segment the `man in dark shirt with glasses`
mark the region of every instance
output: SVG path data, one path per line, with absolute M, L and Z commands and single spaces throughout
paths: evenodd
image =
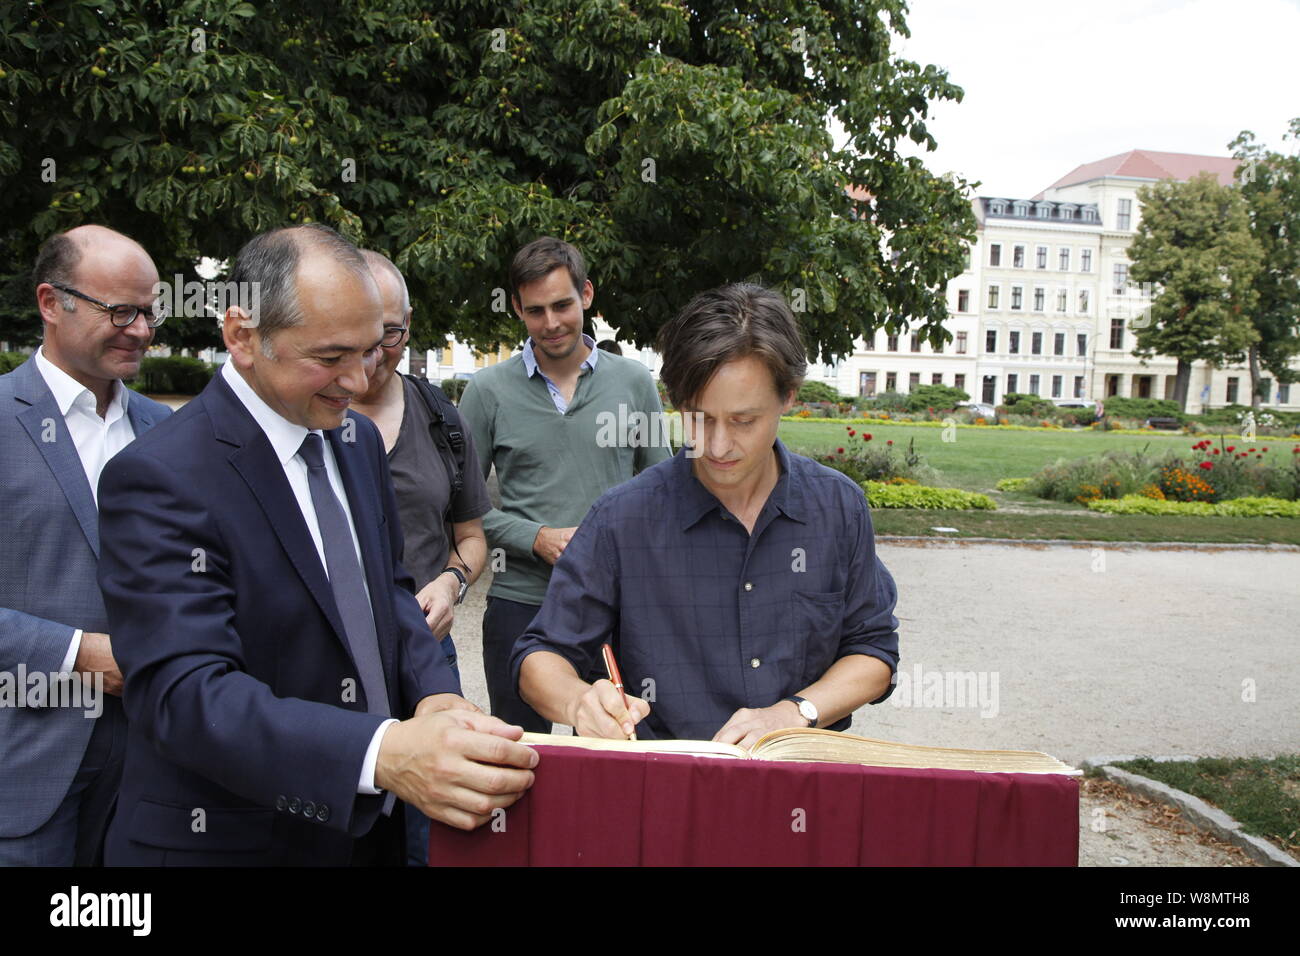
M 754 285 L 732 285 L 698 295 L 661 333 L 662 377 L 673 405 L 684 413 L 688 448 L 598 499 L 556 566 L 541 611 L 515 647 L 511 667 L 523 699 L 549 719 L 574 726 L 581 736 L 710 739 L 749 747 L 766 732 L 791 727 L 847 728 L 855 708 L 887 699 L 898 662 L 896 586 L 876 554 L 870 517 L 863 491 L 844 475 L 788 452 L 776 436 L 781 416 L 792 406 L 807 365 L 795 318 L 779 294 Z M 605 641 L 613 644 L 625 683 L 627 702 L 610 681 L 584 682 Z

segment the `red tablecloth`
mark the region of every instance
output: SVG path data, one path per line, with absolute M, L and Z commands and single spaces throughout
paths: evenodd
M 1077 777 L 879 768 L 832 764 L 786 763 L 666 755 L 609 753 L 540 746 L 541 758 L 532 790 L 491 823 L 469 833 L 433 822 L 430 843 L 430 866 L 786 865 L 1075 866 L 1078 858 L 1079 792 Z

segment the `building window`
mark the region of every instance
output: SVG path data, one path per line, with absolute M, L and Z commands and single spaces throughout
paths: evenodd
M 1043 336 L 1041 332 L 1036 331 L 1031 334 L 1031 354 L 1038 355 L 1042 354 L 1042 344 Z
M 1061 375 L 1053 375 L 1051 383 L 1051 398 L 1062 398 L 1062 386 L 1063 384 Z
M 970 271 L 972 258 L 971 247 L 968 246 L 963 249 L 963 272 Z
M 1128 286 L 1128 264 L 1124 263 L 1116 263 L 1113 268 L 1114 272 L 1113 279 L 1113 294 L 1117 296 L 1126 294 Z
M 1026 201 L 1017 201 L 1013 203 L 1014 215 L 1020 217 L 1028 216 L 1029 203 Z
M 1076 207 L 1071 204 L 1063 204 L 1058 207 L 1059 211 L 1059 217 L 1064 220 L 1073 220 L 1075 217 L 1075 213 Z
M 996 285 L 991 285 L 988 290 L 988 309 L 999 309 L 999 297 L 1000 287 Z
M 1019 354 L 1020 332 L 1014 330 L 1009 332 L 1009 353 L 1014 354 Z
M 1025 247 L 1022 245 L 1015 245 L 1013 248 L 1013 268 L 1023 268 L 1025 260 Z
M 1087 314 L 1089 310 L 1089 290 L 1081 290 L 1079 294 L 1079 310 L 1080 314 Z
M 997 352 L 997 331 L 993 329 L 986 330 L 986 344 L 985 349 L 986 353 L 992 354 Z
M 891 392 L 896 391 L 897 383 L 897 372 L 886 372 L 886 390 Z
M 1023 288 L 1018 285 L 1012 286 L 1010 309 L 1015 310 L 1021 310 L 1022 306 Z
M 1289 404 L 1289 394 L 1290 384 L 1278 384 L 1278 399 L 1277 404 L 1282 405 Z
M 914 372 L 909 374 L 909 392 L 916 389 L 920 383 L 920 373 Z
M 1037 374 L 1031 374 L 1029 377 L 1029 393 L 1036 396 L 1040 394 L 1040 376 Z
M 989 246 L 989 265 L 993 267 L 1000 266 L 1002 244 L 994 243 Z
M 1068 292 L 1065 290 L 1059 290 L 1057 297 L 1056 311 L 1060 313 L 1065 313 L 1068 309 Z
M 1233 404 L 1237 403 L 1238 399 L 1239 379 L 1236 377 L 1228 377 L 1227 382 L 1226 403 Z
M 1034 311 L 1041 312 L 1045 310 L 1045 289 L 1037 286 L 1034 290 Z
M 1040 203 L 1037 208 L 1037 214 L 1039 218 L 1051 218 L 1051 205 L 1048 203 Z
M 961 313 L 969 312 L 969 290 L 958 290 L 957 311 Z
M 1083 398 L 1084 376 L 1074 376 L 1074 386 L 1073 397 L 1078 398 Z
M 1007 376 L 1006 394 L 1015 393 L 1017 390 L 1018 378 L 1017 374 L 1012 373 Z
M 875 351 L 875 342 L 876 334 L 874 331 L 864 337 L 864 351 Z
M 887 351 L 894 352 L 898 352 L 898 344 L 899 336 L 896 334 L 887 335 Z
M 1059 332 L 1054 334 L 1054 354 L 1058 356 L 1063 356 L 1065 351 L 1065 333 Z
M 859 393 L 861 396 L 874 397 L 876 393 L 876 377 L 877 373 L 873 371 L 864 371 L 859 373 Z
M 967 332 L 961 331 L 956 333 L 956 350 L 958 354 L 966 354 L 967 350 Z
M 1071 250 L 1068 248 L 1059 248 L 1058 267 L 1060 271 L 1069 271 L 1070 267 Z
M 1110 340 L 1110 348 L 1115 349 L 1121 349 L 1123 345 L 1124 321 L 1122 318 L 1111 319 Z
M 1117 229 L 1121 230 L 1129 230 L 1131 227 L 1131 200 L 1127 199 L 1119 199 L 1118 206 Z
M 1086 273 L 1091 272 L 1092 258 L 1092 250 L 1088 249 L 1082 249 L 1081 254 L 1080 267 L 1081 271 Z
M 990 375 L 984 375 L 982 383 L 982 401 L 985 403 L 993 403 L 994 397 L 996 386 L 996 380 L 994 376 Z
M 1005 215 L 1006 209 L 1006 204 L 1001 201 L 995 201 L 990 204 L 990 213 L 994 215 Z
M 933 345 L 932 344 L 932 349 L 935 354 L 943 354 L 945 347 L 944 343 L 940 341 Z
M 965 380 L 965 374 L 955 374 L 954 379 L 954 387 L 960 389 L 964 390 Z
M 1097 208 L 1090 206 L 1083 209 L 1083 220 L 1089 222 L 1094 222 L 1098 220 L 1097 212 Z
M 1087 351 L 1087 333 L 1077 333 L 1077 355 L 1080 357 L 1086 357 Z
M 1048 246 L 1036 246 L 1036 269 L 1047 269 L 1048 251 Z
M 910 337 L 910 351 L 914 353 L 919 353 L 921 350 L 921 342 L 919 337 L 916 333 L 912 333 Z
M 943 385 L 942 380 L 943 376 L 942 373 L 932 373 L 931 384 L 936 385 Z

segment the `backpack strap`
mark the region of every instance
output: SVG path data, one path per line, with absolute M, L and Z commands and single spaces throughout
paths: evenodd
M 466 446 L 461 418 L 457 409 L 443 390 L 422 377 L 407 374 L 403 376 L 414 384 L 424 400 L 433 420 L 430 426 L 430 434 L 439 450 L 450 465 L 449 472 L 452 476 L 450 497 L 455 497 L 463 488 L 466 469 Z

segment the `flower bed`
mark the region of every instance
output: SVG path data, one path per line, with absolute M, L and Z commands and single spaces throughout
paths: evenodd
M 872 508 L 901 508 L 947 510 L 996 510 L 996 504 L 986 495 L 949 488 L 940 488 L 904 483 L 890 483 L 867 481 L 861 484 Z
M 1283 499 L 1259 497 L 1246 497 L 1215 503 L 1203 501 L 1178 501 L 1162 500 L 1142 495 L 1128 495 L 1118 499 L 1099 499 L 1088 502 L 1089 509 L 1110 514 L 1122 514 L 1245 517 L 1300 517 L 1300 501 L 1288 501 Z

